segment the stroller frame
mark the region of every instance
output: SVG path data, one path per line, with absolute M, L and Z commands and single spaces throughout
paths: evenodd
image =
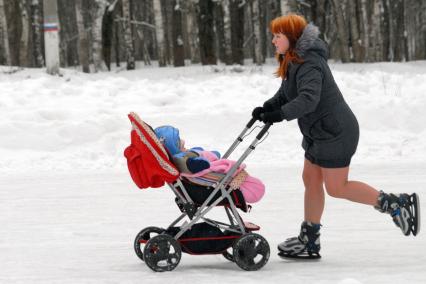
M 244 234 L 248 231 L 241 217 L 238 213 L 237 209 L 230 195 L 233 189 L 230 188 L 226 191 L 226 186 L 231 180 L 231 178 L 243 162 L 256 147 L 259 142 L 268 130 L 271 124 L 266 124 L 261 130 L 252 142 L 242 155 L 215 187 L 213 191 L 193 215 L 191 211 L 196 206 L 190 197 L 180 178 L 174 183 L 176 184 L 167 183 L 178 199 L 183 203 L 183 207 L 185 212 L 174 221 L 172 223 L 169 228 L 174 226 L 180 222 L 187 215 L 191 220 L 190 222 L 182 225 L 180 231 L 173 237 L 177 240 L 181 236 L 197 222 L 201 219 L 210 224 L 217 227 L 238 233 Z M 225 211 L 231 224 L 226 224 L 221 222 L 209 219 L 204 217 L 210 210 L 220 203 L 225 198 L 229 203 L 229 208 L 225 205 Z M 253 125 L 256 121 L 255 119 L 251 119 L 244 129 L 223 156 L 222 159 L 227 159 L 243 140 L 246 133 Z M 208 205 L 220 189 L 221 193 L 221 196 L 215 200 L 212 204 Z M 183 195 L 177 190 L 179 187 L 183 194 Z
M 273 125 L 269 123 L 264 125 L 251 143 L 241 156 L 226 174 L 216 183 L 212 186 L 213 190 L 203 202 L 201 205 L 195 203 L 191 198 L 180 176 L 176 180 L 167 184 L 176 196 L 176 202 L 182 214 L 170 224 L 166 230 L 156 227 L 148 227 L 142 230 L 137 236 L 134 243 L 136 253 L 140 259 L 146 263 L 153 270 L 159 272 L 173 270 L 179 263 L 181 256 L 181 247 L 179 244 L 179 238 L 194 226 L 200 219 L 209 225 L 235 234 L 231 236 L 225 236 L 222 238 L 235 239 L 232 246 L 233 252 L 231 255 L 225 248 L 225 251 L 206 252 L 201 254 L 215 254 L 222 253 L 225 258 L 235 263 L 241 268 L 245 270 L 257 270 L 264 266 L 269 258 L 269 245 L 265 239 L 260 235 L 251 232 L 261 228 L 257 225 L 246 223 L 252 227 L 247 227 L 238 212 L 237 207 L 231 196 L 233 189 L 227 186 L 231 181 L 233 176 L 243 162 L 255 149 L 269 129 Z M 229 220 L 229 224 L 207 218 L 204 216 L 213 208 L 226 199 L 228 203 L 224 205 L 226 214 Z M 250 130 L 256 121 L 253 117 L 238 136 L 222 158 L 227 159 L 247 135 L 247 131 Z M 256 263 L 254 261 L 255 255 L 262 254 L 262 259 Z M 176 225 L 180 223 L 186 216 L 190 220 L 186 220 L 176 229 Z M 175 232 L 171 236 L 165 232 L 175 228 Z M 164 260 L 166 263 L 161 266 L 157 265 L 159 259 Z M 146 244 L 142 252 L 140 246 L 141 243 Z M 220 196 L 216 200 L 212 201 L 219 192 Z M 151 238 L 150 233 L 159 234 Z M 251 206 L 246 205 L 245 210 Z M 173 252 L 170 252 L 170 248 L 173 248 Z

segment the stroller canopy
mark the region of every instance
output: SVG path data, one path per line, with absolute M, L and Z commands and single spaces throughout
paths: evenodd
M 132 124 L 131 137 L 131 144 L 125 149 L 124 154 L 127 160 L 128 168 L 131 176 L 136 185 L 140 188 L 157 187 L 161 187 L 167 182 L 169 183 L 175 181 L 179 176 L 179 172 L 176 168 L 170 161 L 167 152 L 156 136 L 152 128 L 147 124 L 141 120 L 137 114 L 132 112 L 128 116 Z

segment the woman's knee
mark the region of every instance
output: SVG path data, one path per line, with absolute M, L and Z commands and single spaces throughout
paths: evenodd
M 302 177 L 306 190 L 309 190 L 322 189 L 323 181 L 322 175 L 320 171 L 318 172 L 314 171 L 310 171 L 304 170 L 302 176 Z
M 325 182 L 325 188 L 327 192 L 328 195 L 335 198 L 344 198 L 344 190 L 343 192 L 344 185 L 342 184 L 335 183 Z
M 346 198 L 346 194 L 345 187 L 348 181 L 348 176 L 349 168 L 347 167 L 348 168 L 328 169 L 322 169 L 322 173 L 324 178 L 325 189 L 326 189 L 328 195 L 332 197 L 339 198 Z

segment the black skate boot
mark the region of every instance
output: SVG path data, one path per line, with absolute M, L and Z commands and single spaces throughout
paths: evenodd
M 315 224 L 310 222 L 304 221 L 301 226 L 301 230 L 299 236 L 297 237 L 290 238 L 283 242 L 278 245 L 279 254 L 278 255 L 285 258 L 317 259 L 321 257 L 319 253 L 320 249 L 320 224 Z
M 374 207 L 382 213 L 388 213 L 392 216 L 393 220 L 397 227 L 399 227 L 404 235 L 409 236 L 411 232 L 415 236 L 419 233 L 420 229 L 420 216 L 419 199 L 418 195 L 414 193 L 410 195 L 404 193 L 396 195 L 392 194 L 387 194 L 380 190 L 380 194 L 378 198 L 378 205 Z

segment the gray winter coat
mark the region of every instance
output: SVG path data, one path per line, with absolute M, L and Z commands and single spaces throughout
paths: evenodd
M 324 167 L 340 167 L 349 165 L 351 156 L 355 153 L 359 136 L 359 130 L 357 120 L 349 107 L 346 103 L 334 79 L 327 63 L 328 51 L 326 45 L 318 36 L 318 28 L 309 23 L 296 44 L 296 53 L 303 59 L 303 63 L 299 64 L 291 63 L 288 68 L 287 79 L 282 81 L 281 87 L 275 95 L 264 104 L 272 105 L 276 110 L 280 109 L 282 118 L 288 120 L 298 119 L 299 127 L 304 137 L 302 145 L 311 161 Z

